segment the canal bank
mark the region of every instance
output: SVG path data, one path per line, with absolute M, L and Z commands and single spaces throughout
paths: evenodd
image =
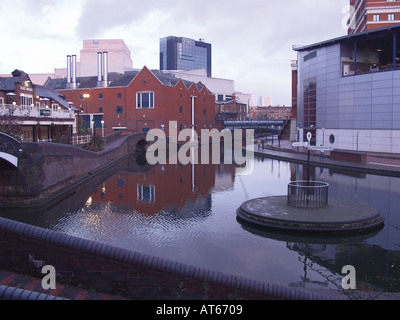
M 400 177 L 400 154 L 386 153 L 379 153 L 365 152 L 365 161 L 361 162 L 348 160 L 341 160 L 332 158 L 329 152 L 325 152 L 322 159 L 320 153 L 313 151 L 310 154 L 310 165 L 323 168 L 332 168 L 337 170 L 341 170 L 345 172 L 355 172 L 394 177 Z M 257 144 L 254 147 L 255 156 L 270 158 L 278 160 L 288 161 L 293 163 L 306 164 L 308 160 L 307 149 L 303 147 L 292 147 L 292 141 L 285 140 L 280 142 L 280 146 L 276 145 L 265 145 L 265 148 L 258 148 Z

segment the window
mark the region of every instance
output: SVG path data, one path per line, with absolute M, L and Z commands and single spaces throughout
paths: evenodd
M 116 109 L 116 113 L 119 114 L 123 114 L 123 106 L 117 106 Z
M 380 15 L 378 14 L 374 14 L 373 17 L 373 21 L 377 22 L 380 21 Z
M 138 109 L 145 108 L 154 108 L 154 93 L 152 92 L 141 92 L 137 93 L 137 107 Z
M 137 200 L 141 202 L 145 202 L 154 203 L 155 201 L 155 185 L 145 186 L 138 184 L 137 187 Z
M 117 96 L 118 99 L 121 99 L 122 97 L 122 93 L 118 93 Z
M 305 62 L 317 57 L 317 51 L 314 51 L 304 56 L 304 62 Z
M 103 99 L 103 93 L 99 93 L 99 98 L 100 100 Z
M 179 108 L 179 113 L 182 114 L 183 112 L 183 108 L 181 105 Z
M 395 14 L 388 14 L 388 21 L 394 21 L 395 19 Z

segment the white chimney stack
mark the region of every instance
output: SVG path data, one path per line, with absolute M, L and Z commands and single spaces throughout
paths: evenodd
M 103 70 L 102 63 L 103 65 L 102 58 L 103 60 L 102 53 L 103 52 L 98 52 L 97 55 L 97 77 L 98 86 L 102 86 L 103 74 L 102 76 L 103 71 L 102 68 Z
M 103 85 L 105 87 L 109 86 L 108 85 L 108 52 L 103 52 Z
M 77 68 L 76 55 L 72 55 L 72 86 L 74 90 L 76 87 L 76 74 Z
M 71 56 L 69 55 L 67 55 L 67 85 L 70 85 L 71 81 Z

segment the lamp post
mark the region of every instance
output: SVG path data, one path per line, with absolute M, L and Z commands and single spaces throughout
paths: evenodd
M 274 144 L 274 135 L 275 127 L 273 124 L 271 128 L 272 128 L 272 147 Z
M 101 120 L 102 130 L 102 136 L 104 139 L 104 122 L 105 124 L 104 120 Z
M 91 121 L 92 127 L 92 135 L 95 136 L 95 124 L 94 120 Z
M 88 113 L 88 99 L 90 98 L 90 94 L 87 94 L 87 93 L 83 95 L 83 97 L 85 101 L 85 105 L 86 109 L 85 112 L 86 120 L 85 118 L 86 124 L 88 124 L 90 128 L 90 117 L 88 121 L 87 119 Z
M 359 149 L 359 136 L 360 132 L 358 131 L 356 131 L 357 139 L 356 150 L 358 153 Z

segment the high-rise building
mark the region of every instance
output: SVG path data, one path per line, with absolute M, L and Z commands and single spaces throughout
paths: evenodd
M 212 51 L 211 44 L 205 42 L 200 39 L 199 41 L 183 37 L 168 36 L 160 39 L 160 70 L 186 70 L 205 69 L 208 77 L 212 77 L 212 66 L 211 62 L 212 60 L 211 55 Z
M 400 0 L 350 0 L 351 12 L 350 17 L 348 34 L 354 34 L 375 29 L 391 26 L 396 24 L 400 24 Z

